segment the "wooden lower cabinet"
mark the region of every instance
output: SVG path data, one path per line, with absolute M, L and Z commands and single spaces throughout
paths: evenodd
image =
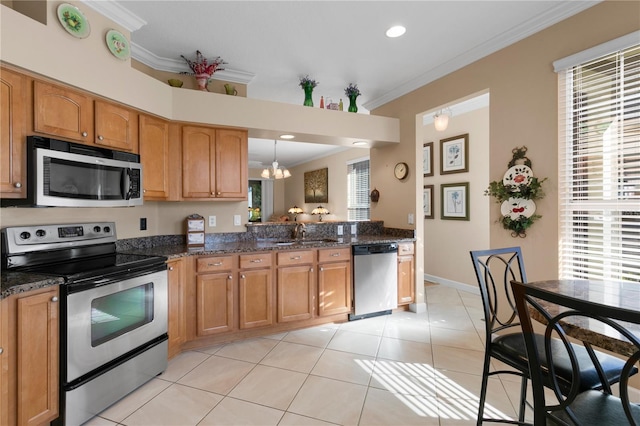
M 17 295 L 13 295 L 1 301 L 0 340 L 3 350 L 0 356 L 1 376 L 0 391 L 0 424 L 39 425 L 47 424 L 59 416 L 59 319 L 58 286 Z
M 397 259 L 398 271 L 398 305 L 406 305 L 414 302 L 415 293 L 414 248 L 414 243 L 402 243 L 398 245 L 398 255 Z
M 197 278 L 197 332 L 198 336 L 204 336 L 231 331 L 234 329 L 233 319 L 234 307 L 233 291 L 235 284 L 234 278 L 232 272 L 222 272 L 200 275 Z
M 185 270 L 183 261 L 180 259 L 175 259 L 167 261 L 168 273 L 168 334 L 169 338 L 168 345 L 168 355 L 170 359 L 181 352 L 181 346 L 186 340 L 186 299 Z
M 315 288 L 314 284 L 315 280 L 313 265 L 313 251 L 305 251 L 303 252 L 288 252 L 278 253 L 277 290 L 277 321 L 281 322 L 298 321 L 312 318 L 314 315 L 314 303 L 315 299 L 314 292 Z
M 242 271 L 239 274 L 239 329 L 245 329 L 267 326 L 273 324 L 273 274 L 271 268 L 267 269 L 262 269 Z
M 322 316 L 345 313 L 349 313 L 352 308 L 351 283 L 351 273 L 350 248 L 337 248 L 335 249 L 322 249 L 318 251 L 318 315 Z

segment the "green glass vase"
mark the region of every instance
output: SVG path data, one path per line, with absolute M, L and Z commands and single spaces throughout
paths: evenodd
M 349 101 L 348 112 L 357 112 L 358 110 L 356 103 L 356 100 L 357 96 L 355 95 L 351 96 L 349 96 Z
M 313 107 L 313 98 L 312 100 L 313 87 L 310 85 L 308 85 L 303 87 L 305 93 L 305 97 L 303 105 L 306 106 Z

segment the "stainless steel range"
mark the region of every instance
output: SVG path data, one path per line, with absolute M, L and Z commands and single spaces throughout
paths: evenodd
M 167 309 L 168 291 L 166 258 L 117 253 L 115 224 L 111 222 L 14 227 L 2 229 L 2 269 L 62 276 L 66 283 L 61 286 L 60 365 L 61 379 L 60 424 L 80 425 L 167 368 Z

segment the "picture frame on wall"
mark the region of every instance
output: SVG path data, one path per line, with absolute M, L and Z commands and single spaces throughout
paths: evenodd
M 423 144 L 423 177 L 429 177 L 434 175 L 433 166 L 433 142 Z
M 433 205 L 434 197 L 433 190 L 434 192 L 434 185 L 424 185 L 423 192 L 423 211 L 425 219 L 433 219 L 434 217 Z
M 469 182 L 459 183 L 441 184 L 441 220 L 459 220 L 470 221 L 469 205 L 469 185 Z
M 469 134 L 464 134 L 462 135 L 456 136 L 440 140 L 440 174 L 443 175 L 448 174 L 468 172 L 468 154 Z
M 328 168 L 324 168 L 318 170 L 310 171 L 304 173 L 304 189 L 305 203 L 328 203 Z

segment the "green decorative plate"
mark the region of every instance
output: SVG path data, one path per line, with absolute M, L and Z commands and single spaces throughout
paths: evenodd
M 83 13 L 76 7 L 67 3 L 61 3 L 57 9 L 57 16 L 60 23 L 67 32 L 77 38 L 84 38 L 88 37 L 91 31 L 89 23 Z
M 128 59 L 130 56 L 130 44 L 126 37 L 121 33 L 114 29 L 107 31 L 106 38 L 106 43 L 109 49 L 113 55 L 119 59 L 124 60 Z

